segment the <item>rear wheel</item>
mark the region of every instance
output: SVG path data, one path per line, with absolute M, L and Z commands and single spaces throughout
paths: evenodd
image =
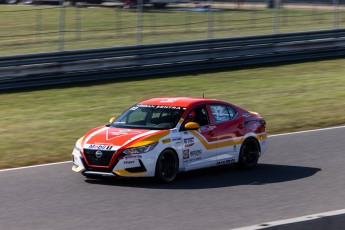
M 251 169 L 255 167 L 257 165 L 259 157 L 260 157 L 260 150 L 258 141 L 254 138 L 247 138 L 242 145 L 240 152 L 238 164 L 239 167 L 245 169 Z
M 178 158 L 176 154 L 173 150 L 164 150 L 160 155 L 157 160 L 156 166 L 155 177 L 161 182 L 162 182 L 166 183 L 171 182 L 176 178 L 178 171 Z

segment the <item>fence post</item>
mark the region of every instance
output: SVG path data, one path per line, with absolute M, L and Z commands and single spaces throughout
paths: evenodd
M 81 16 L 80 7 L 76 5 L 74 6 L 75 8 L 75 29 L 76 27 L 75 32 L 75 39 L 77 40 L 81 40 L 81 20 L 82 20 Z
M 274 0 L 274 18 L 273 33 L 275 34 L 279 33 L 279 10 L 280 0 Z
M 208 10 L 207 15 L 208 15 L 207 32 L 207 37 L 208 39 L 213 38 L 213 19 L 212 8 L 213 2 L 214 1 L 210 0 L 207 3 L 207 12 Z
M 64 4 L 64 0 L 60 0 L 60 12 L 59 23 L 58 40 L 58 51 L 64 51 L 64 35 L 65 13 Z
M 122 31 L 122 19 L 121 21 L 122 14 L 122 10 L 117 8 L 115 5 L 114 9 L 115 17 L 115 27 L 116 35 L 119 37 Z
M 41 9 L 37 9 L 36 12 L 36 42 L 41 42 L 42 25 L 42 14 Z
M 142 35 L 143 17 L 143 0 L 138 0 L 137 3 L 137 18 L 136 35 L 136 43 L 137 45 L 141 45 L 142 43 Z
M 335 28 L 339 28 L 339 0 L 333 0 L 333 27 Z

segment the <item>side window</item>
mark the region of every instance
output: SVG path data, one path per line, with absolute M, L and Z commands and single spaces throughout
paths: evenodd
M 207 112 L 206 106 L 202 105 L 204 106 L 199 106 L 195 108 L 191 111 L 190 111 L 188 115 L 187 114 L 186 122 L 195 122 L 199 124 L 200 126 L 204 126 L 209 124 L 209 120 Z
M 216 123 L 220 123 L 232 120 L 235 116 L 236 115 L 236 111 L 232 108 L 228 106 L 225 105 L 215 104 L 210 105 L 210 106 L 212 114 Z
M 229 106 L 227 106 L 228 111 L 230 116 L 230 120 L 234 119 L 237 113 L 235 109 Z

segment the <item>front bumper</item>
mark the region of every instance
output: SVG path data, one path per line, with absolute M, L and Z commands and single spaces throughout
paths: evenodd
M 139 154 L 122 156 L 118 156 L 115 162 L 115 165 L 110 167 L 102 167 L 95 165 L 88 165 L 83 157 L 79 151 L 72 151 L 72 160 L 73 164 L 72 169 L 75 172 L 81 173 L 84 175 L 95 175 L 111 177 L 150 177 L 154 176 L 156 159 L 154 151 L 151 153 Z

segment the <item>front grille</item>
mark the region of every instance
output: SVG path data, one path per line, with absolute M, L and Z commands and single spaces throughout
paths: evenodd
M 116 151 L 109 151 L 101 150 L 102 152 L 102 156 L 98 158 L 96 155 L 96 151 L 99 151 L 97 150 L 84 149 L 84 153 L 89 165 L 102 166 L 109 166 L 109 164 L 113 155 L 114 155 Z

